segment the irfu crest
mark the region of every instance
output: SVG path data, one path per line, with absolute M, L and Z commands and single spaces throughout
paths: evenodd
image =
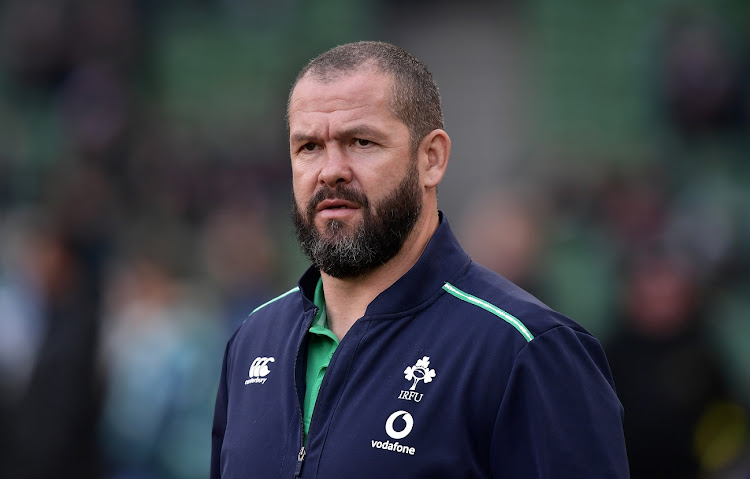
M 406 380 L 414 381 L 410 389 L 411 391 L 415 390 L 417 385 L 420 380 L 424 380 L 424 383 L 430 383 L 436 374 L 434 369 L 429 369 L 430 358 L 427 356 L 422 357 L 424 358 L 418 360 L 414 366 L 407 367 L 404 371 Z

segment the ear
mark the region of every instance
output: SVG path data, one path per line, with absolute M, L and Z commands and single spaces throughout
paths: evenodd
M 422 172 L 422 177 L 423 185 L 428 188 L 434 188 L 439 184 L 446 170 L 448 163 L 450 154 L 451 142 L 449 137 L 445 131 L 441 129 L 435 129 L 422 139 L 418 151 L 418 156 Z

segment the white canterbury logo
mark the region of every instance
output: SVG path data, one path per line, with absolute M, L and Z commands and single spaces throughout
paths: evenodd
M 265 377 L 271 372 L 267 364 L 276 360 L 272 357 L 257 357 L 253 362 L 249 370 L 249 379 L 245 380 L 245 385 L 256 383 L 264 384 L 268 378 Z

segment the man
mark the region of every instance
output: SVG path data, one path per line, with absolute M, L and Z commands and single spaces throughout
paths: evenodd
M 300 72 L 289 97 L 288 118 L 294 197 L 294 221 L 301 246 L 313 263 L 295 288 L 256 309 L 228 342 L 218 394 L 213 432 L 212 478 L 387 478 L 623 478 L 628 477 L 620 408 L 604 353 L 596 339 L 572 321 L 555 312 L 503 278 L 472 262 L 460 247 L 437 206 L 437 187 L 447 168 L 451 142 L 443 128 L 439 92 L 430 74 L 418 60 L 396 46 L 375 42 L 363 42 L 337 47 L 317 57 Z

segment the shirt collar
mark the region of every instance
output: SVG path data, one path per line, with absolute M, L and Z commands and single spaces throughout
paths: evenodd
M 318 333 L 323 332 L 320 330 L 328 330 L 327 321 L 326 309 L 322 278 L 319 277 L 314 294 L 313 303 L 319 309 L 312 323 L 310 331 Z

